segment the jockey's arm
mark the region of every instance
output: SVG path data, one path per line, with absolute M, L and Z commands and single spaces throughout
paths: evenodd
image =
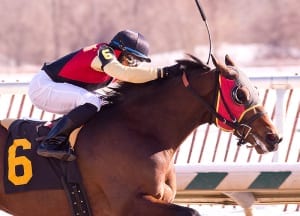
M 150 67 L 131 67 L 123 65 L 119 62 L 113 53 L 113 51 L 108 48 L 106 49 L 100 49 L 99 52 L 98 56 L 95 57 L 93 61 L 91 66 L 95 69 L 99 71 L 103 71 L 112 77 L 122 81 L 130 82 L 135 83 L 142 83 L 154 80 L 160 78 L 163 76 L 162 69 Z

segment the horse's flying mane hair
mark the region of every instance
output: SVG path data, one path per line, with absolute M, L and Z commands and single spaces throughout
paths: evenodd
M 101 89 L 101 93 L 100 94 L 103 101 L 103 105 L 101 109 L 107 108 L 116 103 L 119 101 L 123 100 L 121 96 L 126 92 L 131 90 L 133 86 L 137 88 L 142 88 L 146 86 L 151 86 L 158 85 L 166 80 L 162 79 L 160 80 L 155 80 L 145 83 L 139 84 L 135 84 L 127 82 L 119 81 L 112 83 L 108 86 Z M 184 71 L 189 71 L 199 69 L 201 69 L 196 72 L 200 73 L 204 73 L 210 71 L 210 69 L 208 65 L 204 64 L 201 60 L 194 56 L 190 54 L 185 54 L 190 58 L 188 59 L 184 59 L 176 60 L 177 64 L 179 64 Z

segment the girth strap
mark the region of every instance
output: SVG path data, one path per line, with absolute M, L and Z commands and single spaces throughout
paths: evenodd
M 66 192 L 69 203 L 70 206 L 72 210 L 73 216 L 92 216 L 92 214 L 84 188 L 83 186 L 77 183 L 71 183 L 66 181 L 65 178 L 62 178 L 62 182 L 65 192 Z

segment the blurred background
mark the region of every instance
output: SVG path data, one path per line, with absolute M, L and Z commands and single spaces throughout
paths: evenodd
M 99 42 L 108 42 L 119 30 L 130 29 L 140 32 L 145 35 L 151 45 L 150 55 L 155 57 L 155 55 L 170 52 L 192 53 L 205 60 L 208 54 L 208 36 L 203 22 L 194 1 L 190 0 L 129 0 L 125 1 L 119 0 L 110 1 L 104 0 L 12 0 L 0 0 L 0 40 L 0 72 L 9 74 L 10 70 L 3 70 L 3 67 L 22 68 L 11 72 L 22 73 L 29 69 L 27 65 L 35 65 L 39 67 L 46 61 L 51 61 L 72 51 Z M 213 43 L 213 52 L 221 55 L 225 52 L 233 55 L 236 60 L 245 65 L 296 64 L 300 56 L 300 47 L 299 26 L 300 14 L 298 10 L 300 6 L 300 0 L 202 0 L 201 3 L 205 11 L 210 29 Z

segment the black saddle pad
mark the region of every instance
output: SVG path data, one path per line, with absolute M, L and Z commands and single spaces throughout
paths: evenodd
M 8 138 L 5 146 L 4 163 L 4 182 L 5 192 L 8 193 L 19 192 L 31 190 L 52 189 L 63 189 L 63 185 L 62 182 L 66 182 L 81 183 L 81 176 L 77 165 L 77 161 L 68 162 L 55 159 L 41 157 L 36 154 L 37 145 L 40 143 L 36 141 L 37 137 L 44 136 L 49 132 L 50 128 L 44 124 L 46 122 L 41 122 L 29 120 L 16 120 L 11 125 L 9 129 Z

